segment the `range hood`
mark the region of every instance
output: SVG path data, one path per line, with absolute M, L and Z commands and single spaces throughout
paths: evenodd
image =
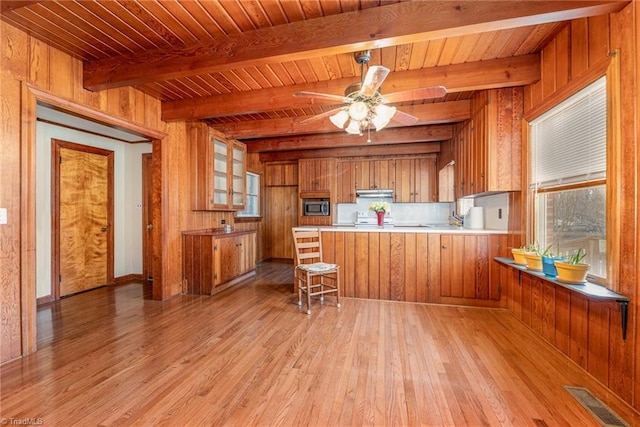
M 356 197 L 361 198 L 366 198 L 387 199 L 393 199 L 393 189 L 356 189 Z

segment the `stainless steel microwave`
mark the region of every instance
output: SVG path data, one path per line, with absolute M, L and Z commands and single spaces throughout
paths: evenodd
M 325 199 L 303 199 L 303 216 L 330 216 L 330 204 L 329 200 Z

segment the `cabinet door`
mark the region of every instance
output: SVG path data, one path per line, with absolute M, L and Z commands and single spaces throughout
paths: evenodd
M 231 190 L 232 198 L 231 196 L 232 209 L 237 210 L 244 210 L 245 206 L 246 192 L 246 145 L 236 142 L 231 145 L 231 154 L 230 158 L 231 162 L 230 174 L 230 178 L 232 185 Z
M 237 247 L 238 241 L 238 237 L 222 237 L 216 238 L 215 253 L 215 262 L 216 268 L 215 281 L 215 285 L 218 286 L 231 280 L 238 275 L 238 251 Z
M 415 164 L 414 159 L 396 159 L 395 164 L 395 182 L 394 195 L 396 203 L 409 203 L 414 201 L 413 193 L 415 170 Z
M 314 159 L 312 160 L 299 160 L 298 167 L 299 165 L 299 192 L 325 192 L 330 193 L 332 185 L 331 185 L 335 175 L 335 159 Z
M 213 207 L 219 209 L 227 209 L 229 206 L 229 170 L 228 143 L 218 138 L 212 137 L 213 153 L 213 176 L 212 189 Z
M 420 203 L 433 202 L 437 200 L 436 173 L 437 167 L 435 158 L 420 158 L 415 159 L 414 178 L 413 188 L 411 192 L 413 196 L 413 202 Z
M 489 235 L 469 235 L 447 234 L 441 236 L 441 247 L 440 262 L 441 296 L 455 298 L 488 299 L 499 299 L 499 295 L 489 289 Z
M 353 162 L 348 160 L 338 162 L 336 167 L 337 187 L 337 192 L 336 203 L 355 203 L 355 188 Z
M 256 267 L 256 233 L 246 234 L 238 237 L 237 245 L 238 251 L 238 275 L 241 275 L 255 269 Z
M 371 166 L 371 171 L 369 175 L 373 177 L 372 184 L 372 188 L 377 189 L 387 189 L 392 188 L 395 180 L 395 163 L 393 160 L 383 159 L 381 160 L 375 160 L 370 162 Z
M 352 162 L 354 181 L 354 188 L 359 190 L 360 189 L 370 189 L 372 185 L 371 181 L 370 164 L 371 162 L 367 160 L 358 160 Z

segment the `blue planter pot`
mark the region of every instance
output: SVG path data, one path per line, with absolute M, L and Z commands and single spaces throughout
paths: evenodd
M 557 275 L 557 270 L 554 261 L 559 260 L 564 260 L 564 257 L 551 257 L 543 256 L 542 259 L 543 268 L 543 272 L 545 276 L 552 277 L 556 277 Z

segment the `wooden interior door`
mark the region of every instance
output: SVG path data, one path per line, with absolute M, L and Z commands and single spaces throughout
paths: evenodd
M 292 232 L 292 227 L 297 226 L 298 211 L 297 207 L 298 199 L 298 194 L 297 187 L 293 186 L 275 186 L 273 187 L 266 187 L 266 194 L 265 219 L 267 226 L 266 232 L 269 258 L 284 259 L 294 259 L 294 250 Z M 317 218 L 326 218 L 324 217 L 314 217 Z
M 153 280 L 153 227 L 152 213 L 153 199 L 153 182 L 152 153 L 146 153 L 142 155 L 142 165 L 143 195 L 142 199 L 143 221 L 143 234 L 142 238 L 143 248 L 143 276 L 148 280 Z
M 53 230 L 54 238 L 54 276 L 57 275 L 58 290 L 57 297 L 61 297 L 113 283 L 113 151 L 96 148 L 53 139 L 54 184 L 55 206 Z

